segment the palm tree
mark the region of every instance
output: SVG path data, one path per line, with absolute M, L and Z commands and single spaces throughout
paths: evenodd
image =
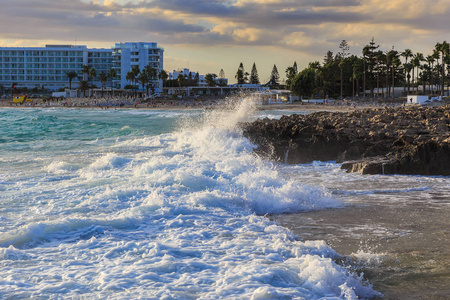
M 413 68 L 413 85 L 415 85 L 414 78 L 414 69 L 416 66 L 417 70 L 417 79 L 419 76 L 419 70 L 421 66 L 421 62 L 425 60 L 423 54 L 421 53 L 416 53 L 413 58 L 412 62 Z M 418 85 L 416 90 L 417 92 L 418 90 Z M 414 86 L 413 87 L 414 89 Z
M 366 95 L 366 61 L 370 55 L 371 49 L 369 45 L 366 45 L 363 49 L 363 86 L 363 97 L 367 96 Z
M 102 71 L 101 71 L 99 75 L 99 79 L 101 83 L 102 93 L 102 98 L 103 96 L 103 91 L 104 85 L 107 81 L 108 79 L 108 75 Z
M 89 82 L 87 80 L 83 80 L 79 82 L 79 86 L 78 89 L 79 89 L 83 92 L 83 96 L 85 99 L 85 92 L 88 88 L 89 90 Z
M 435 70 L 432 71 L 435 72 L 436 72 L 436 80 L 434 80 L 433 81 L 433 86 L 437 85 L 436 84 L 436 81 L 438 82 L 438 86 L 440 81 L 439 68 L 440 68 L 439 64 L 440 52 L 438 50 L 434 49 L 432 55 L 435 60 L 436 64 L 436 66 Z M 437 88 L 436 86 L 436 90 L 437 92 Z
M 163 69 L 159 72 L 158 77 L 158 78 L 162 79 L 164 81 L 168 79 L 169 77 L 169 76 L 166 70 Z M 195 79 L 195 74 L 194 77 Z
M 397 51 L 394 51 L 392 59 L 392 95 L 394 99 L 395 97 L 395 78 L 396 70 L 401 64 L 401 62 Z
M 108 77 L 110 78 L 111 86 L 111 88 L 114 96 L 113 84 L 113 81 L 116 76 L 117 76 L 117 72 L 116 69 L 112 68 L 110 68 L 108 72 Z
M 441 63 L 442 61 L 441 68 L 442 73 L 441 76 L 441 95 L 442 97 L 444 92 L 445 76 L 445 56 L 447 56 L 449 54 L 450 50 L 450 45 L 445 41 L 442 43 L 438 43 L 435 45 L 435 49 L 440 52 L 441 56 Z
M 404 65 L 405 67 L 408 63 L 408 59 L 413 57 L 413 54 L 411 50 L 409 49 L 405 49 L 401 54 L 401 56 L 405 57 L 405 61 Z M 408 86 L 408 95 L 410 92 L 410 83 L 409 79 L 407 80 Z
M 287 67 L 285 72 L 286 74 L 286 79 L 287 77 L 286 84 L 289 89 L 294 79 L 297 74 L 296 70 L 294 66 L 289 66 L 291 67 Z
M 134 95 L 136 98 L 136 85 L 137 79 L 140 73 L 140 69 L 138 65 L 134 65 L 131 69 L 131 71 L 134 75 L 134 86 L 133 84 L 134 90 Z
M 386 60 L 385 54 L 380 50 L 379 50 L 374 53 L 375 59 L 375 67 L 377 79 L 377 94 L 379 94 L 380 78 L 380 74 L 382 69 L 382 65 Z M 383 94 L 384 93 L 384 89 L 382 89 Z
M 390 94 L 389 76 L 389 73 L 390 65 L 392 62 L 392 53 L 391 55 L 392 50 L 387 52 L 386 51 L 384 58 L 385 58 L 386 76 L 386 89 L 385 98 L 386 98 L 391 95 Z
M 133 87 L 134 89 L 133 85 L 134 81 L 136 77 L 137 76 L 133 73 L 135 72 L 130 71 L 128 72 L 127 72 L 126 76 L 126 80 L 131 82 L 132 89 Z
M 359 79 L 361 76 L 361 65 L 360 60 L 354 62 L 353 67 L 352 77 L 351 77 L 353 85 L 353 97 L 355 97 L 357 95 L 359 95 Z M 355 80 L 356 82 L 356 94 L 355 91 Z
M 449 77 L 448 79 L 450 72 L 450 56 L 448 53 L 445 58 L 445 60 L 444 60 L 447 65 L 447 95 L 449 95 L 449 89 L 450 87 L 448 81 Z
M 184 82 L 184 76 L 181 74 L 179 74 L 177 78 L 177 80 L 179 87 L 183 87 L 182 86 Z
M 93 82 L 95 78 L 97 75 L 95 68 L 92 67 L 89 71 L 89 74 L 88 72 L 90 79 L 91 77 L 91 86 L 93 89 L 94 84 L 93 86 Z
M 90 70 L 88 65 L 84 65 L 82 66 L 83 80 L 87 80 L 89 79 L 85 77 L 88 76 Z
M 147 83 L 157 80 L 158 76 L 159 78 L 157 70 L 154 68 L 149 64 L 146 67 L 145 65 L 143 72 L 146 73 L 148 78 L 148 82 Z M 152 90 L 152 94 L 154 91 L 154 83 L 151 84 Z M 148 83 L 146 87 L 146 93 L 148 96 Z M 191 77 L 191 74 L 190 75 Z
M 412 68 L 412 64 L 411 62 L 409 63 L 404 65 L 405 73 L 408 75 L 406 75 L 408 83 L 408 92 L 409 90 L 411 76 L 411 73 L 410 75 Z
M 165 80 L 166 82 L 169 77 L 166 70 L 163 69 L 159 72 L 158 77 L 160 79 L 162 79 L 163 83 L 164 86 Z M 195 74 L 194 77 L 195 79 Z
M 209 87 L 210 85 L 211 87 L 216 85 L 215 79 L 217 76 L 218 75 L 214 74 L 209 73 L 205 75 L 205 79 Z
M 69 81 L 69 89 L 71 89 L 71 86 L 72 80 L 78 76 L 77 72 L 72 70 L 73 71 L 66 71 L 65 74 L 67 77 Z
M 429 72 L 429 77 L 430 93 L 433 93 L 431 86 L 433 81 L 433 71 L 435 59 L 433 55 L 427 55 L 426 60 L 430 69 L 428 70 Z
M 141 84 L 144 90 L 145 88 L 146 90 L 147 83 L 148 83 L 150 79 L 149 75 L 146 71 L 145 69 L 138 75 L 137 79 Z

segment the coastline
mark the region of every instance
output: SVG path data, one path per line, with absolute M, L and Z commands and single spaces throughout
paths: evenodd
M 13 103 L 8 100 L 0 100 L 0 108 L 67 108 L 90 109 L 138 109 L 161 110 L 207 109 L 222 108 L 228 108 L 227 100 L 216 100 L 190 101 L 175 99 L 177 100 L 157 100 L 150 102 L 135 102 L 128 100 L 116 100 L 113 105 L 103 102 L 96 105 L 97 100 L 87 98 L 83 99 L 69 99 L 62 101 L 55 101 L 48 103 L 41 101 L 23 104 Z M 399 102 L 393 103 L 380 103 L 360 101 L 337 101 L 332 104 L 319 104 L 295 102 L 293 103 L 260 105 L 255 109 L 260 110 L 274 110 L 297 111 L 318 112 L 322 111 L 335 112 L 350 112 L 355 110 L 372 109 L 384 107 L 401 107 L 405 105 Z

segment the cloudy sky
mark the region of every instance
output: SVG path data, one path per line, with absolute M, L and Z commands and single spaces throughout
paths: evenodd
M 164 68 L 169 71 L 185 67 L 201 73 L 218 73 L 222 68 L 232 83 L 239 64 L 243 62 L 246 70 L 250 72 L 252 66 L 255 61 L 261 81 L 267 80 L 275 63 L 281 76 L 285 76 L 285 69 L 296 61 L 301 69 L 314 60 L 322 61 L 327 50 L 338 52 L 340 40 L 348 40 L 351 54 L 360 55 L 362 49 L 373 37 L 382 50 L 390 50 L 393 46 L 400 51 L 409 48 L 415 52 L 430 53 L 437 42 L 450 41 L 450 0 L 0 0 L 0 46 L 44 46 L 48 44 L 69 44 L 86 45 L 91 48 L 109 48 L 117 42 L 156 42 L 165 49 Z

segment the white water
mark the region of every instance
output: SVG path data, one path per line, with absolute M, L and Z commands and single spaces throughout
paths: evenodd
M 114 123 L 99 131 L 112 130 L 111 135 L 72 133 L 73 149 L 58 150 L 63 141 L 56 139 L 32 140 L 19 145 L 31 150 L 22 156 L 8 149 L 0 163 L 0 272 L 0 298 L 26 298 L 175 299 L 288 299 L 296 298 L 315 299 L 347 299 L 368 298 L 378 295 L 365 281 L 334 261 L 340 256 L 322 241 L 301 241 L 289 231 L 266 218 L 264 214 L 315 210 L 343 206 L 326 189 L 307 185 L 281 176 L 276 166 L 252 155 L 253 146 L 241 136 L 235 125 L 252 115 L 251 105 L 246 102 L 234 111 L 209 113 L 196 121 L 183 121 L 180 129 L 160 134 L 141 134 L 139 126 L 127 125 L 131 118 L 150 118 L 158 124 L 164 119 L 180 119 L 179 112 L 164 111 L 159 114 L 129 111 L 113 112 L 89 112 L 94 121 L 86 123 L 86 130 L 100 125 L 96 119 L 108 114 L 106 119 L 114 119 Z M 57 122 L 80 118 L 83 112 L 66 110 L 43 111 L 55 117 Z M 20 111 L 26 117 L 35 111 Z M 165 127 L 155 130 L 164 132 Z

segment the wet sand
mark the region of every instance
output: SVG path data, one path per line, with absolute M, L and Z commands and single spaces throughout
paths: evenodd
M 450 177 L 398 176 L 347 175 L 338 172 L 330 179 L 329 175 L 318 173 L 306 178 L 301 174 L 297 175 L 298 180 L 315 185 L 321 182 L 332 192 L 333 196 L 344 201 L 345 206 L 341 208 L 291 214 L 271 215 L 271 219 L 294 232 L 302 240 L 325 240 L 330 247 L 344 257 L 342 261 L 349 262 L 359 272 L 363 272 L 365 277 L 372 284 L 374 289 L 384 294 L 384 299 L 397 299 L 401 300 L 418 299 L 450 299 Z

